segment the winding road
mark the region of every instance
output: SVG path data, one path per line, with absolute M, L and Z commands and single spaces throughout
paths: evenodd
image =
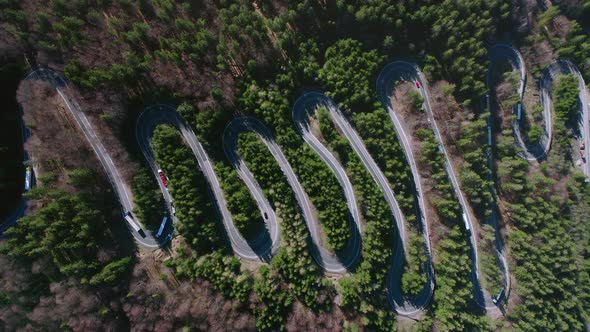
M 315 92 L 307 92 L 297 100 L 296 107 L 302 109 L 295 111 L 297 114 L 295 120 L 299 125 L 307 123 L 308 119 L 301 118 L 313 113 L 320 106 L 324 106 L 337 128 L 342 132 L 349 142 L 352 148 L 359 157 L 383 193 L 391 211 L 397 227 L 397 234 L 395 253 L 391 268 L 388 274 L 388 299 L 398 313 L 405 316 L 413 316 L 422 311 L 430 300 L 434 286 L 432 270 L 427 266 L 428 281 L 423 291 L 416 297 L 404 297 L 401 290 L 401 278 L 403 271 L 402 267 L 404 263 L 408 237 L 405 228 L 405 219 L 387 179 L 370 154 L 359 136 L 333 101 L 323 94 Z M 321 145 L 312 134 L 308 133 L 311 142 L 312 137 Z
M 424 99 L 424 106 L 429 122 L 434 133 L 435 138 L 439 143 L 439 149 L 445 158 L 445 169 L 448 175 L 463 213 L 463 220 L 469 227 L 472 231 L 468 232 L 473 256 L 472 265 L 472 281 L 474 285 L 474 297 L 477 303 L 483 308 L 490 310 L 496 308 L 489 293 L 481 287 L 480 276 L 480 262 L 478 252 L 477 235 L 474 226 L 477 222 L 461 188 L 460 184 L 432 110 L 426 82 L 423 75 L 415 63 L 403 61 L 396 61 L 387 65 L 381 72 L 377 80 L 377 90 L 382 102 L 387 108 L 388 112 L 403 145 L 414 176 L 414 182 L 420 183 L 419 173 L 416 168 L 415 160 L 411 153 L 411 148 L 409 142 L 411 138 L 406 132 L 404 123 L 396 113 L 391 98 L 394 92 L 395 83 L 400 80 L 404 80 L 419 83 L 419 91 Z M 500 233 L 497 232 L 497 240 Z
M 390 117 L 411 169 L 418 206 L 416 207 L 427 249 L 427 261 L 424 269 L 428 280 L 419 296 L 405 296 L 401 289 L 401 280 L 409 236 L 406 230 L 406 222 L 389 182 L 346 117 L 332 100 L 323 94 L 316 92 L 305 93 L 295 102 L 292 112 L 296 127 L 304 140 L 334 173 L 344 191 L 348 206 L 351 235 L 347 246 L 342 252 L 332 253 L 321 245 L 319 223 L 313 212 L 310 200 L 270 130 L 260 121 L 251 117 L 237 117 L 228 124 L 223 134 L 223 151 L 256 202 L 266 225 L 266 230 L 254 239 L 246 240 L 235 226 L 212 162 L 194 133 L 172 105 L 155 105 L 147 107 L 136 122 L 136 140 L 157 181 L 170 211 L 172 198 L 157 174 L 158 166 L 150 143 L 154 128 L 160 124 L 170 124 L 179 130 L 196 158 L 220 213 L 226 235 L 235 254 L 248 260 L 269 262 L 280 245 L 280 232 L 276 214 L 257 181 L 238 152 L 238 140 L 240 133 L 255 132 L 271 153 L 286 177 L 302 210 L 312 240 L 311 255 L 327 273 L 344 274 L 360 259 L 362 243 L 362 224 L 354 189 L 342 165 L 310 130 L 309 117 L 321 106 L 325 107 L 333 122 L 359 157 L 383 193 L 397 228 L 395 254 L 387 278 L 389 302 L 400 315 L 413 316 L 422 312 L 430 302 L 434 291 L 434 271 L 432 263 L 432 252 L 421 178 L 412 149 L 412 138 L 403 119 L 396 113 L 392 99 L 396 82 L 403 80 L 420 83 L 418 89 L 424 100 L 424 106 L 428 119 L 445 160 L 445 168 L 463 213 L 464 222 L 472 231 L 468 232 L 472 253 L 472 277 L 475 301 L 486 310 L 497 308 L 488 292 L 481 287 L 477 235 L 478 224 L 462 190 L 432 110 L 425 78 L 415 63 L 396 60 L 384 67 L 377 79 L 377 92 Z M 540 83 L 543 108 L 543 133 L 538 145 L 525 145 L 518 118 L 511 122 L 517 145 L 521 148 L 519 155 L 532 162 L 545 158 L 550 148 L 552 135 L 551 92 L 556 76 L 570 72 L 578 78 L 581 108 L 578 137 L 584 137 L 586 148 L 583 152 L 586 160 L 581 166 L 586 177 L 590 177 L 590 104 L 584 81 L 578 69 L 571 62 L 562 60 L 549 65 L 543 74 Z M 96 134 L 94 128 L 76 101 L 67 94 L 68 86 L 64 78 L 52 69 L 39 68 L 29 74 L 26 79 L 48 81 L 56 90 L 100 161 L 117 195 L 123 211 L 133 211 L 134 206 L 131 191 Z M 522 57 L 516 49 L 500 43 L 489 50 L 488 88 L 492 86 L 492 67 L 496 62 L 507 61 L 520 73 L 518 92 L 521 106 L 526 84 L 526 73 Z M 485 221 L 495 229 L 495 252 L 504 275 L 504 302 L 510 289 L 510 279 L 504 246 L 498 227 L 498 211 L 495 205 L 491 217 Z M 128 225 L 129 230 L 139 245 L 148 248 L 157 248 L 169 241 L 174 231 L 171 225 L 158 240 L 153 233 L 136 232 Z M 13 215 L 0 224 L 0 233 L 22 216 L 27 204 L 24 199 Z M 493 153 L 488 153 L 488 161 L 493 170 Z M 488 123 L 490 149 L 492 144 L 490 118 Z M 174 222 L 178 222 L 175 216 L 170 216 Z M 490 109 L 489 97 L 486 105 Z
M 65 79 L 59 74 L 51 69 L 40 68 L 31 72 L 26 78 L 30 80 L 39 80 L 48 82 L 55 88 L 59 95 L 63 100 L 67 109 L 80 128 L 102 165 L 117 195 L 123 211 L 133 211 L 134 206 L 132 194 L 129 186 L 120 174 L 111 157 L 96 134 L 93 127 L 86 116 L 82 111 L 77 102 L 71 97 L 67 95 L 68 86 Z M 144 233 L 143 231 L 138 232 L 125 222 L 122 215 L 121 221 L 125 223 L 137 243 L 142 246 L 148 248 L 157 248 L 163 244 L 155 238 L 151 232 Z M 169 239 L 167 235 L 164 239 Z
M 166 105 L 156 105 L 146 108 L 138 118 L 136 128 L 136 138 L 140 148 L 158 180 L 160 187 L 164 193 L 165 198 L 169 207 L 172 200 L 171 196 L 161 182 L 157 172 L 158 168 L 150 142 L 153 131 L 158 124 L 168 124 L 178 128 L 197 160 L 200 169 L 203 173 L 208 183 L 221 216 L 225 232 L 233 250 L 237 255 L 245 259 L 269 261 L 272 253 L 278 247 L 279 233 L 275 215 L 271 212 L 267 201 L 257 199 L 257 203 L 262 204 L 261 212 L 270 211 L 267 226 L 271 235 L 269 239 L 262 233 L 257 238 L 250 242 L 244 238 L 234 225 L 230 211 L 227 207 L 227 203 L 218 178 L 214 171 L 213 165 L 205 150 L 194 133 L 172 106 Z
M 540 93 L 541 103 L 543 107 L 543 133 L 539 142 L 534 145 L 527 145 L 525 140 L 521 131 L 521 120 L 515 118 L 512 122 L 512 125 L 516 143 L 520 150 L 519 155 L 529 161 L 537 161 L 545 158 L 551 146 L 553 121 L 551 106 L 552 99 L 551 92 L 556 79 L 559 75 L 572 74 L 577 78 L 578 82 L 580 109 L 581 111 L 578 120 L 578 130 L 577 136 L 584 139 L 586 147 L 590 144 L 590 109 L 588 93 L 582 76 L 577 67 L 569 61 L 565 60 L 559 60 L 550 64 L 543 72 L 540 82 Z M 518 107 L 522 107 L 522 100 L 524 95 L 527 77 L 526 72 L 526 68 L 522 56 L 518 50 L 510 45 L 502 44 L 498 44 L 489 49 L 488 58 L 490 62 L 487 78 L 488 87 L 492 87 L 492 70 L 493 64 L 504 61 L 509 62 L 513 69 L 519 72 L 520 78 L 518 90 L 519 102 L 515 111 L 518 114 Z M 586 177 L 590 177 L 590 164 L 588 163 L 590 156 L 590 151 L 587 147 L 583 152 L 586 162 L 582 162 L 582 170 Z
M 318 100 L 308 98 L 308 93 L 299 98 L 295 103 L 292 111 L 295 124 L 297 129 L 304 140 L 321 159 L 325 162 L 335 175 L 342 188 L 343 188 L 349 211 L 349 218 L 351 229 L 349 241 L 345 249 L 337 254 L 342 260 L 343 271 L 349 268 L 359 260 L 361 252 L 361 229 L 362 231 L 361 218 L 353 187 L 344 169 L 338 160 L 334 156 L 310 131 L 309 115 L 314 114 L 318 104 Z
M 312 256 L 319 266 L 327 272 L 337 274 L 341 274 L 347 272 L 347 267 L 336 254 L 330 252 L 320 244 L 319 222 L 312 212 L 312 205 L 307 195 L 281 149 L 275 141 L 272 133 L 263 123 L 256 119 L 251 117 L 238 117 L 231 121 L 225 129 L 223 143 L 224 150 L 228 158 L 232 164 L 237 169 L 242 168 L 250 172 L 237 151 L 238 138 L 240 133 L 247 132 L 253 132 L 257 134 L 268 148 L 286 177 L 289 184 L 293 190 L 297 201 L 302 210 L 305 221 L 310 232 L 312 241 L 311 252 Z

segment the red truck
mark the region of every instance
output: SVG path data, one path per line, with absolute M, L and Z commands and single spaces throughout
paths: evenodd
M 160 179 L 161 179 L 164 186 L 167 187 L 168 185 L 168 181 L 165 174 L 164 173 L 161 169 L 158 169 L 158 173 L 160 177 Z

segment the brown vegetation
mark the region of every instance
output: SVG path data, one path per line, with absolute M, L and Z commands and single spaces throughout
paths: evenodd
M 26 144 L 26 150 L 31 152 L 34 158 L 33 162 L 41 173 L 52 172 L 58 174 L 64 174 L 66 170 L 78 168 L 87 168 L 97 170 L 98 161 L 84 139 L 75 122 L 66 110 L 60 97 L 50 85 L 44 82 L 36 81 L 23 81 L 17 92 L 17 98 L 23 109 L 26 126 L 32 129 L 33 134 Z
M 204 331 L 244 331 L 255 330 L 253 315 L 235 310 L 238 302 L 227 300 L 206 282 L 200 281 L 193 283 L 186 281 L 179 283 L 170 279 L 174 278 L 167 268 L 157 264 L 150 267 L 150 263 L 144 263 L 136 265 L 127 296 L 122 299 L 122 308 L 129 321 L 130 325 L 134 331 L 163 331 L 178 330 L 184 327 L 191 327 Z M 155 279 L 148 271 L 154 268 L 159 270 L 159 276 Z

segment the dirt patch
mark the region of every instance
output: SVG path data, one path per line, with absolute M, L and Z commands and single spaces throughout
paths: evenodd
M 100 164 L 84 139 L 75 122 L 69 115 L 61 99 L 49 84 L 36 81 L 23 81 L 17 92 L 17 99 L 23 108 L 26 125 L 32 130 L 33 135 L 27 142 L 25 147 L 35 159 L 31 161 L 41 173 L 53 172 L 58 175 L 58 186 L 65 186 L 64 173 L 68 170 L 79 168 L 87 168 L 100 172 Z
M 420 161 L 422 143 L 417 135 L 417 131 L 422 128 L 432 130 L 431 124 L 425 111 L 413 109 L 410 93 L 412 91 L 416 91 L 413 83 L 409 82 L 397 84 L 392 100 L 396 114 L 398 114 L 405 131 L 409 134 L 410 145 L 414 156 L 416 158 L 418 171 L 420 173 L 421 185 L 423 191 L 427 222 L 430 229 L 430 241 L 434 248 L 445 236 L 449 229 L 442 222 L 432 202 L 436 199 L 440 198 L 440 194 L 434 189 L 435 184 L 432 178 L 432 170 L 427 161 Z M 440 93 L 437 88 L 432 90 L 434 98 L 431 97 L 431 102 L 434 110 L 448 112 L 450 108 L 441 97 L 439 98 Z M 448 136 L 453 137 L 458 136 L 458 125 L 453 125 L 448 127 Z M 441 118 L 446 119 L 454 119 L 450 116 L 442 115 Z M 436 260 L 436 252 L 433 252 L 433 260 Z

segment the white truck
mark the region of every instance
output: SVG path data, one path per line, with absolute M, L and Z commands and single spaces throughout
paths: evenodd
M 138 224 L 133 218 L 130 211 L 126 211 L 124 215 L 124 217 L 127 222 L 136 232 L 140 232 L 141 231 L 141 227 Z
M 465 227 L 468 233 L 472 232 L 471 231 L 470 226 L 466 213 L 463 212 L 462 215 L 463 220 L 465 225 Z

